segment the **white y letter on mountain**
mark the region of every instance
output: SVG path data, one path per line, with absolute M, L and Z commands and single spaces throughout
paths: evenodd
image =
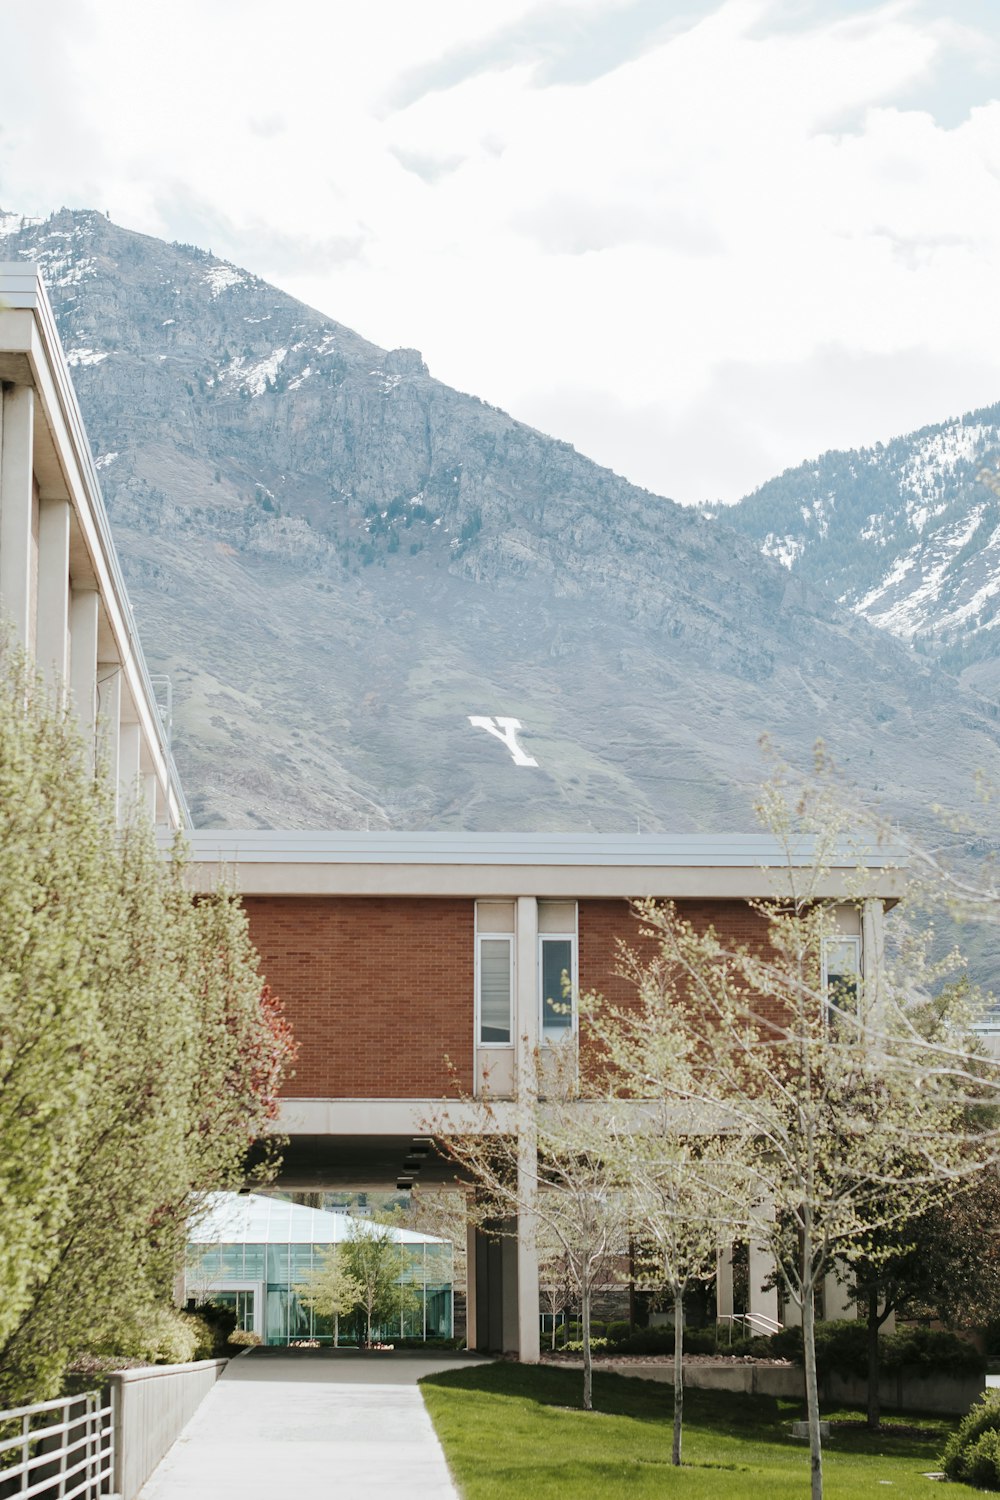
M 537 767 L 538 762 L 524 751 L 517 742 L 516 733 L 522 726 L 518 719 L 507 717 L 468 716 L 471 726 L 484 729 L 502 742 L 509 751 L 516 766 Z

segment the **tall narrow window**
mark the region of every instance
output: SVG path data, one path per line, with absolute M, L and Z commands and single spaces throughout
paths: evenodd
M 860 938 L 848 936 L 823 939 L 823 980 L 829 1016 L 835 1023 L 839 1018 L 857 1015 L 860 977 Z
M 543 1040 L 557 1041 L 571 1032 L 574 1026 L 574 938 L 567 935 L 543 935 L 539 937 L 541 1012 Z
M 511 1041 L 513 954 L 513 940 L 511 936 L 479 936 L 479 1032 L 480 1044 L 486 1046 L 509 1045 Z

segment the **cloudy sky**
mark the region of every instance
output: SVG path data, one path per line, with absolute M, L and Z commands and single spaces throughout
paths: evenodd
M 200 245 L 253 270 L 384 345 L 420 347 L 435 375 L 565 439 L 639 483 L 682 500 L 734 499 L 778 471 L 826 448 L 869 442 L 1000 399 L 1000 6 L 992 0 L 288 0 L 52 0 L 5 15 L 0 70 L 0 208 L 41 216 L 62 205 L 105 209 L 121 225 Z

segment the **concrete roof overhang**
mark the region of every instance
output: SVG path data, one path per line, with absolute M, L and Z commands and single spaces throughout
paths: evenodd
M 189 836 L 191 881 L 197 890 L 211 891 L 223 878 L 245 896 L 457 896 L 504 899 L 528 896 L 556 899 L 617 897 L 749 899 L 786 896 L 808 871 L 811 893 L 819 898 L 853 900 L 874 897 L 894 905 L 906 883 L 905 855 L 896 850 L 818 852 L 814 840 L 801 839 L 789 849 L 768 835 L 628 835 L 435 832 L 390 832 L 194 830 Z

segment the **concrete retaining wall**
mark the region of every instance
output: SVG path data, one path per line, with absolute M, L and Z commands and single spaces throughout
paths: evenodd
M 158 1366 L 118 1372 L 110 1377 L 114 1406 L 115 1444 L 115 1494 L 123 1500 L 133 1500 L 149 1476 L 184 1428 L 227 1364 L 225 1359 L 201 1361 L 173 1366 Z
M 985 1376 L 918 1375 L 912 1371 L 883 1377 L 880 1383 L 880 1402 L 885 1410 L 910 1410 L 963 1416 L 985 1390 Z M 804 1372 L 801 1367 L 742 1362 L 737 1364 L 695 1364 L 684 1362 L 684 1381 L 688 1388 L 766 1395 L 783 1398 L 804 1399 Z M 824 1405 L 865 1406 L 867 1399 L 867 1383 L 862 1379 L 831 1375 L 820 1380 L 820 1396 Z M 673 1383 L 672 1363 L 611 1362 L 602 1361 L 594 1368 L 607 1369 L 624 1376 Z

